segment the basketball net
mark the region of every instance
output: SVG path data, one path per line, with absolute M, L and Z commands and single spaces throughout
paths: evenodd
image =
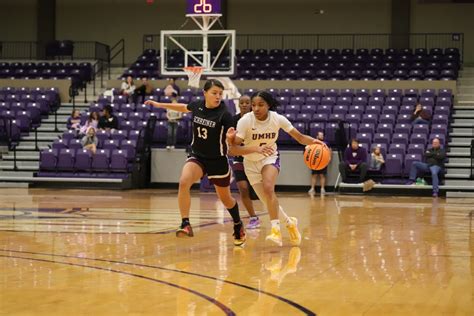
M 199 88 L 200 86 L 200 79 L 204 69 L 205 68 L 197 66 L 193 66 L 191 67 L 187 67 L 183 68 L 188 77 L 188 86 L 191 87 Z

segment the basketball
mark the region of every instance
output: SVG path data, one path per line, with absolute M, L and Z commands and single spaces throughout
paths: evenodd
M 321 170 L 327 167 L 331 159 L 331 152 L 329 148 L 320 144 L 314 144 L 306 146 L 304 154 L 304 162 L 310 169 L 315 170 Z

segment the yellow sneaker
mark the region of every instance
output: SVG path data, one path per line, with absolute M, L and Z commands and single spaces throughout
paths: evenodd
M 293 217 L 290 217 L 290 221 L 286 226 L 288 230 L 290 238 L 290 241 L 291 245 L 295 246 L 299 246 L 301 243 L 301 235 L 299 231 L 297 226 L 298 222 L 297 218 Z
M 266 238 L 266 240 L 274 241 L 273 242 L 280 246 L 282 246 L 282 239 L 281 232 L 278 228 L 272 227 L 270 235 L 269 234 Z

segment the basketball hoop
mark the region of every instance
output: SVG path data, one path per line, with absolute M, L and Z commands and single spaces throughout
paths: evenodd
M 193 66 L 191 67 L 187 67 L 183 68 L 183 69 L 187 75 L 189 80 L 188 82 L 188 86 L 192 87 L 199 88 L 200 80 L 202 74 L 204 69 L 203 67 Z

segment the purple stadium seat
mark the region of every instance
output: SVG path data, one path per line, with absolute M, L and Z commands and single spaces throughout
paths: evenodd
M 438 134 L 447 135 L 448 130 L 447 125 L 441 124 L 435 124 L 437 125 L 432 125 L 431 129 L 431 133 L 434 134 Z
M 80 139 L 73 139 L 69 142 L 68 147 L 69 149 L 74 150 L 82 149 L 83 147 Z
M 429 134 L 429 125 L 425 124 L 417 124 L 413 126 L 413 128 L 412 132 L 415 134 L 425 134 L 425 135 Z
M 68 148 L 69 141 L 67 141 L 62 139 L 58 139 L 54 141 L 52 145 L 52 148 L 58 151 L 62 149 Z
M 332 108 L 332 112 L 335 113 L 344 115 L 348 113 L 349 109 L 350 108 L 346 105 L 336 105 Z M 329 110 L 330 112 L 330 107 Z
M 324 122 L 328 121 L 328 115 L 326 114 L 320 113 L 316 113 L 318 114 L 314 114 L 312 119 L 313 119 L 314 122 Z M 332 113 L 331 116 L 333 115 Z
M 375 133 L 373 137 L 373 141 L 374 143 L 378 143 L 389 144 L 390 142 L 390 134 L 384 133 Z
M 432 134 L 434 133 L 430 134 L 428 140 L 430 145 L 431 143 L 434 138 L 438 138 L 439 139 L 442 146 L 444 146 L 446 143 L 446 136 L 443 134 Z
M 404 173 L 405 175 L 409 175 L 410 170 L 412 163 L 418 161 L 422 161 L 422 155 L 416 154 L 408 154 L 405 156 L 404 169 Z
M 374 134 L 375 132 L 375 124 L 373 123 L 364 123 L 359 126 L 358 131 L 359 133 Z
M 373 97 L 373 96 L 369 98 L 368 105 L 370 105 L 383 106 L 384 104 L 384 98 L 382 97 Z
M 385 174 L 388 176 L 400 176 L 402 173 L 403 160 L 403 156 L 400 154 L 393 154 L 391 153 L 386 156 L 385 163 Z
M 408 144 L 407 153 L 410 154 L 416 154 L 421 156 L 424 154 L 425 148 L 425 144 L 410 144 L 409 146 Z
M 427 134 L 415 133 L 413 132 L 410 138 L 410 143 L 413 144 L 426 144 L 427 140 Z
M 394 133 L 403 134 L 405 134 L 410 135 L 411 133 L 412 125 L 410 124 L 396 124 L 394 129 Z
M 56 169 L 56 167 L 58 156 L 58 150 L 54 149 L 46 149 L 41 151 L 40 156 L 40 170 L 48 171 L 52 171 Z
M 90 171 L 91 169 L 92 157 L 92 153 L 90 150 L 84 149 L 79 149 L 76 151 L 75 158 L 74 169 L 76 172 L 81 171 Z
M 378 123 L 377 130 L 376 128 L 377 133 L 382 133 L 391 135 L 393 132 L 393 126 L 392 124 L 388 124 L 380 123 L 379 125 Z
M 365 111 L 366 115 L 371 114 L 369 115 L 374 115 L 378 117 L 380 114 L 382 110 L 381 106 L 371 105 L 372 106 L 367 106 Z
M 402 156 L 404 156 L 406 152 L 406 145 L 404 144 L 390 144 L 389 149 L 389 153 L 392 154 L 399 154 Z
M 75 151 L 71 149 L 67 149 L 65 148 L 59 150 L 57 165 L 57 170 L 60 171 L 71 171 L 71 173 L 74 169 L 74 161 Z
M 106 149 L 100 149 L 98 150 L 97 150 L 95 155 L 93 155 L 92 164 L 92 169 L 95 171 L 109 171 L 110 159 L 110 151 Z
M 361 120 L 361 118 L 360 114 L 349 113 L 345 115 L 345 120 L 350 123 L 355 123 L 359 124 Z M 375 123 L 373 122 L 366 122 L 369 123 Z
M 311 135 L 314 137 L 316 136 L 319 131 L 324 131 L 325 129 L 325 123 L 323 122 L 311 122 L 309 125 L 309 135 Z
M 392 138 L 392 143 L 399 144 L 403 144 L 407 145 L 408 143 L 408 134 L 400 133 L 395 133 Z
M 167 122 L 163 121 L 157 121 L 154 132 L 153 139 L 154 142 L 163 143 L 166 141 L 167 137 Z
M 397 124 L 410 124 L 411 122 L 411 115 L 407 114 L 399 114 L 397 118 Z
M 378 121 L 378 115 L 372 114 L 363 114 L 361 119 L 360 122 L 364 124 L 365 123 L 369 123 L 376 124 Z
M 301 108 L 301 113 L 312 114 L 316 113 L 316 107 L 312 105 L 302 105 Z M 329 112 L 330 114 L 330 109 Z
M 110 161 L 110 171 L 115 172 L 126 172 L 128 171 L 128 167 L 127 150 L 120 149 L 116 149 L 112 151 Z
M 355 96 L 356 98 L 361 97 L 368 99 L 370 95 L 370 93 L 368 89 L 357 89 L 355 92 Z
M 366 133 L 357 133 L 356 136 L 360 143 L 365 143 L 370 145 L 372 142 L 372 138 L 373 138 L 372 134 Z
M 135 158 L 137 147 L 137 141 L 135 140 L 122 140 L 120 144 L 120 149 L 126 150 L 127 155 L 127 159 L 131 161 L 132 160 Z

